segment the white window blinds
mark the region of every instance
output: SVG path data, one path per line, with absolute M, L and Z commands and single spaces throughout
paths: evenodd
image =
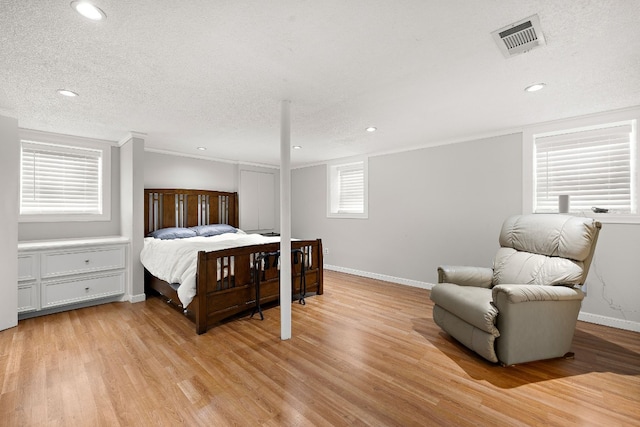
M 588 210 L 595 206 L 608 209 L 612 212 L 623 213 L 636 213 L 634 152 L 635 148 L 635 134 L 633 122 L 625 122 L 598 129 L 571 131 L 551 135 L 534 137 L 535 157 L 534 171 L 535 175 L 535 212 L 558 212 L 558 195 L 570 195 L 570 211 Z
M 364 164 L 361 162 L 341 166 L 337 167 L 339 186 L 339 192 L 338 213 L 364 213 L 364 193 L 365 189 L 364 170 Z
M 347 159 L 341 159 L 327 164 L 327 217 L 332 218 L 343 218 L 364 219 L 368 218 L 368 159 L 364 157 Z
M 102 151 L 68 146 L 23 141 L 21 145 L 21 169 L 20 214 L 102 214 L 102 188 L 101 183 Z

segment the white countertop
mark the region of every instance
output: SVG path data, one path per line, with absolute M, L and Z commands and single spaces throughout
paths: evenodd
M 128 237 L 122 236 L 105 236 L 101 237 L 80 238 L 68 239 L 58 239 L 34 241 L 22 241 L 18 242 L 18 251 L 22 252 L 23 251 L 65 248 L 90 246 L 99 245 L 118 244 L 127 243 L 130 241 Z

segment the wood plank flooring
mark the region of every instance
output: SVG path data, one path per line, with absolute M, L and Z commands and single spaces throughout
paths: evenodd
M 266 309 L 264 321 L 242 317 L 223 324 L 198 337 L 192 323 L 154 297 L 140 304 L 116 303 L 20 321 L 18 327 L 0 332 L 0 425 L 7 426 L 223 426 L 227 425 L 294 426 L 415 426 L 442 425 L 478 426 L 573 425 L 616 426 L 640 425 L 640 334 L 579 322 L 572 350 L 577 354 L 574 360 L 550 360 L 505 368 L 488 363 L 458 344 L 433 323 L 429 291 L 327 271 L 325 277 L 325 295 L 308 298 L 306 307 L 293 303 L 293 340 L 279 340 L 279 308 Z

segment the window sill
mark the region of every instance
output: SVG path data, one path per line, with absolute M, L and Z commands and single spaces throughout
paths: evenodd
M 584 215 L 576 214 L 576 216 L 584 216 L 595 219 L 599 221 L 604 224 L 640 224 L 640 216 L 634 215 L 625 215 L 607 214 L 585 213 Z
M 591 211 L 578 211 L 574 212 L 570 212 L 564 215 L 570 215 L 580 217 L 591 218 L 596 220 L 604 224 L 640 224 L 640 215 L 623 214 L 607 213 L 595 213 Z M 546 213 L 558 213 L 556 212 L 536 212 L 541 214 Z
M 330 218 L 351 219 L 368 219 L 368 214 L 358 214 L 352 213 L 350 214 L 328 213 L 326 218 Z
M 110 214 L 20 214 L 18 220 L 19 223 L 45 223 L 68 222 L 89 222 L 110 221 Z

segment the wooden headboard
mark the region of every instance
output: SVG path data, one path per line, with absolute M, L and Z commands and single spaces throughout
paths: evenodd
M 160 228 L 173 227 L 187 227 L 219 223 L 231 225 L 235 227 L 239 227 L 238 196 L 237 192 L 228 192 L 186 189 L 144 189 L 145 199 L 144 203 L 145 217 L 145 235 Z

